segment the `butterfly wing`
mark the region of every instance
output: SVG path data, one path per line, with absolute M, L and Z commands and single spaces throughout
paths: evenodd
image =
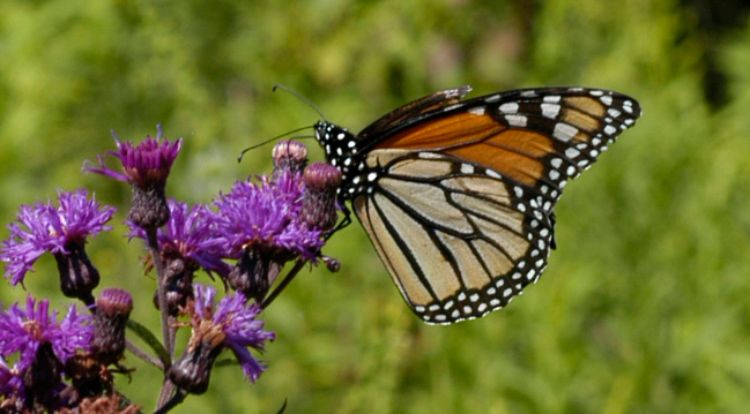
M 413 101 L 394 110 L 378 119 L 358 134 L 361 139 L 365 139 L 371 135 L 380 135 L 380 131 L 392 130 L 401 124 L 417 119 L 423 114 L 434 112 L 445 107 L 456 104 L 471 91 L 471 86 L 464 86 L 456 88 L 448 89 L 436 92 L 432 94 Z
M 358 189 L 354 209 L 407 302 L 419 317 L 430 323 L 452 323 L 481 316 L 506 304 L 528 284 L 537 280 L 545 267 L 550 245 L 553 241 L 553 207 L 567 181 L 589 167 L 622 131 L 633 125 L 640 112 L 637 102 L 627 96 L 609 91 L 575 88 L 548 88 L 506 92 L 439 107 L 433 111 L 421 111 L 417 117 L 389 124 L 389 130 L 378 130 L 377 123 L 365 130 L 374 135 L 367 142 L 367 156 L 361 182 L 367 181 L 367 190 Z
M 537 280 L 545 266 L 552 233 L 550 217 L 539 208 L 529 208 L 524 212 L 519 211 L 513 184 L 489 170 L 474 165 L 470 170 L 464 162 L 454 157 L 431 152 L 418 152 L 399 150 L 376 150 L 368 155 L 368 162 L 383 173 L 373 194 L 354 198 L 354 210 L 406 301 L 419 317 L 429 323 L 452 323 L 481 316 L 505 305 L 528 284 Z

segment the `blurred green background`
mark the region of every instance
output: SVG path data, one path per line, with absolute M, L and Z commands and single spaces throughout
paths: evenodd
M 273 83 L 285 83 L 318 104 L 330 120 L 357 130 L 399 104 L 442 88 L 472 83 L 476 94 L 527 86 L 580 85 L 616 89 L 638 98 L 645 115 L 592 170 L 569 187 L 558 206 L 557 247 L 544 278 L 510 307 L 481 320 L 448 327 L 427 327 L 410 314 L 357 224 L 334 237 L 324 252 L 342 260 L 342 271 L 333 275 L 320 268 L 301 275 L 263 317 L 278 337 L 263 356 L 270 369 L 251 386 L 236 368 L 216 369 L 208 394 L 190 398 L 175 412 L 276 412 L 287 398 L 289 413 L 635 413 L 746 412 L 750 395 L 750 93 L 750 24 L 742 1 L 681 0 L 421 1 L 352 2 L 341 0 L 282 2 L 184 1 L 4 0 L 0 6 L 0 223 L 10 223 L 19 204 L 52 198 L 58 189 L 90 188 L 100 200 L 120 207 L 116 231 L 94 239 L 88 247 L 105 278 L 103 285 L 126 287 L 136 292 L 135 318 L 157 330 L 158 320 L 149 303 L 154 283 L 140 268 L 141 247 L 121 236 L 129 188 L 102 177 L 81 174 L 81 163 L 111 148 L 110 128 L 129 139 L 139 139 L 163 122 L 168 137 L 185 137 L 185 147 L 168 185 L 170 195 L 192 202 L 205 202 L 239 178 L 270 171 L 270 146 L 252 152 L 242 165 L 235 162 L 238 150 L 317 119 L 316 113 L 287 94 L 270 92 Z M 118 380 L 125 394 L 151 410 L 160 382 L 157 372 L 130 356 L 126 363 L 137 368 L 133 381 Z M 45 257 L 27 279 L 27 289 L 37 295 L 54 294 L 57 282 L 53 260 Z M 5 304 L 26 294 L 5 284 L 0 293 Z M 317 147 L 311 157 L 322 159 Z

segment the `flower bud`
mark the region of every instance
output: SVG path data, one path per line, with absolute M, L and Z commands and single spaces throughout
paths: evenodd
M 322 260 L 326 266 L 329 271 L 334 273 L 339 271 L 341 267 L 341 265 L 339 261 L 331 257 L 327 256 L 322 256 Z
M 290 258 L 288 253 L 279 251 L 280 257 L 276 257 L 273 252 L 263 252 L 253 249 L 245 249 L 237 263 L 231 270 L 226 279 L 231 288 L 245 295 L 246 297 L 255 299 L 259 304 L 264 299 L 270 287 L 278 276 L 284 263 Z
M 144 229 L 157 228 L 165 224 L 169 219 L 170 215 L 165 196 L 165 190 L 164 186 L 154 186 L 142 188 L 137 186 L 132 186 L 132 205 L 128 215 L 128 218 Z
M 184 354 L 171 366 L 168 374 L 171 381 L 184 390 L 193 394 L 202 394 L 207 390 L 210 378 L 210 373 L 216 359 L 222 350 L 222 343 L 226 336 L 222 331 L 220 326 L 212 324 L 208 321 L 204 321 L 194 329 L 187 348 Z
M 114 288 L 104 289 L 96 302 L 97 307 L 94 316 L 94 336 L 92 346 L 93 353 L 100 362 L 106 365 L 117 362 L 121 358 L 125 348 L 125 326 L 133 307 L 132 296 L 125 290 Z
M 77 298 L 89 305 L 93 303 L 93 297 L 91 292 L 98 286 L 100 280 L 100 276 L 98 271 L 90 261 L 85 251 L 83 242 L 70 242 L 65 247 L 68 253 L 55 253 L 54 256 L 57 263 L 60 279 L 61 290 L 66 297 Z
M 65 365 L 65 373 L 72 383 L 64 392 L 68 400 L 75 402 L 87 397 L 96 396 L 106 392 L 111 392 L 113 387 L 113 379 L 110 371 L 106 369 L 106 365 L 99 361 L 95 356 L 90 353 L 79 353 L 69 358 Z
M 336 211 L 337 190 L 341 183 L 341 172 L 336 168 L 328 164 L 322 163 L 313 163 L 305 169 L 303 178 L 305 186 L 302 211 L 303 220 L 311 227 L 321 230 L 329 230 L 334 227 L 338 219 L 337 210 Z
M 59 402 L 59 386 L 61 383 L 61 376 L 64 367 L 62 362 L 55 356 L 52 346 L 49 342 L 44 342 L 38 349 L 34 361 L 29 369 L 24 373 L 23 380 L 24 387 L 27 395 L 26 405 L 33 405 L 38 404 L 48 409 L 56 406 Z
M 165 264 L 164 283 L 169 316 L 177 316 L 182 308 L 187 305 L 187 301 L 193 297 L 193 291 L 192 284 L 195 270 L 195 266 L 190 266 L 186 261 L 179 257 L 165 258 Z M 154 295 L 154 303 L 157 309 L 159 308 L 157 291 Z
M 290 171 L 295 173 L 299 173 L 303 171 L 307 163 L 307 149 L 302 143 L 295 141 L 282 141 L 274 146 L 272 154 L 274 163 L 274 170 L 273 174 L 274 180 L 282 171 Z

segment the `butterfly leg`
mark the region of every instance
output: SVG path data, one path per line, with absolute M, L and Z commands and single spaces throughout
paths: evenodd
M 341 230 L 350 225 L 352 221 L 351 218 L 351 211 L 346 205 L 343 201 L 339 201 L 340 205 L 342 211 L 344 215 L 343 219 L 338 223 L 334 229 L 329 232 L 326 236 L 326 241 L 335 233 Z

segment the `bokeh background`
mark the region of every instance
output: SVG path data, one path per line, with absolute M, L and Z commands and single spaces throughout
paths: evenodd
M 216 368 L 208 394 L 190 398 L 175 412 L 276 412 L 286 399 L 288 413 L 600 413 L 747 412 L 750 390 L 750 27 L 743 1 L 669 0 L 598 1 L 594 0 L 471 0 L 355 2 L 340 0 L 282 2 L 196 1 L 3 0 L 0 11 L 0 223 L 10 223 L 19 204 L 53 198 L 58 189 L 90 188 L 101 201 L 120 207 L 115 231 L 95 238 L 88 247 L 104 276 L 103 286 L 127 287 L 136 293 L 135 318 L 158 331 L 158 318 L 151 306 L 152 276 L 142 274 L 142 247 L 121 235 L 130 189 L 103 177 L 81 174 L 82 163 L 111 148 L 110 128 L 129 139 L 140 139 L 162 122 L 168 137 L 185 137 L 185 147 L 170 179 L 168 193 L 184 201 L 205 202 L 240 178 L 270 171 L 270 146 L 253 151 L 241 165 L 234 160 L 241 148 L 319 119 L 312 110 L 288 94 L 270 92 L 273 83 L 285 83 L 318 104 L 329 119 L 356 130 L 400 104 L 442 88 L 471 83 L 477 94 L 538 85 L 586 85 L 619 90 L 640 99 L 645 115 L 592 169 L 567 188 L 558 206 L 557 249 L 541 282 L 506 309 L 480 320 L 449 327 L 424 326 L 407 309 L 359 226 L 354 225 L 334 237 L 324 252 L 342 260 L 342 270 L 335 275 L 319 268 L 303 273 L 263 317 L 278 337 L 263 356 L 270 368 L 255 385 L 246 382 L 237 368 Z M 117 380 L 125 393 L 148 410 L 152 408 L 160 382 L 158 373 L 131 356 L 126 363 L 136 368 L 132 382 Z M 27 279 L 27 290 L 37 295 L 55 295 L 57 282 L 53 260 L 45 257 Z M 5 305 L 26 295 L 0 280 L 0 297 Z M 313 159 L 322 159 L 313 141 L 308 141 Z

